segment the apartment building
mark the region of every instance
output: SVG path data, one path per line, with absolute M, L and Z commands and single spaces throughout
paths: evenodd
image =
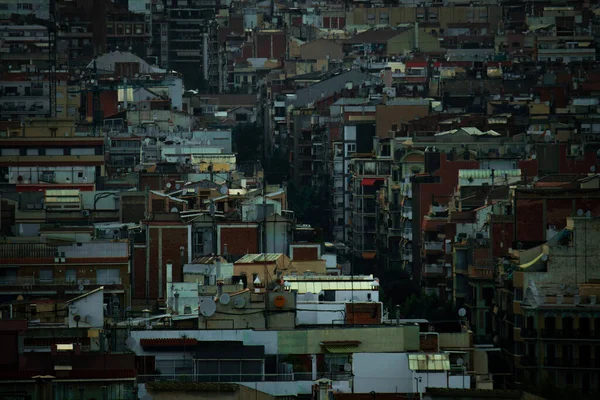
M 153 46 L 153 53 L 158 59 L 159 66 L 182 73 L 186 78 L 185 86 L 196 89 L 206 88 L 216 93 L 219 88 L 219 48 L 217 38 L 218 29 L 215 19 L 215 12 L 211 4 L 202 4 L 198 1 L 192 2 L 169 2 L 165 5 L 153 4 L 153 22 L 152 26 Z
M 598 288 L 594 281 L 598 272 L 589 264 L 589 260 L 598 257 L 598 249 L 592 238 L 597 234 L 599 227 L 597 218 L 583 216 L 567 218 L 565 228 L 561 230 L 550 240 L 529 250 L 514 250 L 514 257 L 509 266 L 505 266 L 503 273 L 512 274 L 514 295 L 512 307 L 515 311 L 514 339 L 515 343 L 512 354 L 517 378 L 539 383 L 548 380 L 557 387 L 570 389 L 585 396 L 600 387 L 600 377 L 597 369 L 600 358 L 597 333 L 600 328 L 600 322 L 595 313 Z
M 50 114 L 49 103 L 49 84 L 47 72 L 40 72 L 34 65 L 23 66 L 19 65 L 17 69 L 2 73 L 0 77 L 0 118 L 18 120 L 22 121 L 27 118 L 36 118 L 45 117 Z M 79 119 L 79 113 L 81 105 L 81 97 L 77 86 L 68 84 L 68 73 L 58 73 L 56 104 L 57 118 Z
M 62 244 L 41 243 L 40 238 L 32 238 L 30 242 L 17 241 L 0 244 L 1 265 L 0 292 L 4 296 L 11 296 L 15 298 L 25 289 L 30 300 L 52 298 L 51 302 L 57 306 L 53 309 L 61 309 L 65 301 L 71 297 L 104 286 L 105 302 L 121 311 L 130 304 L 129 279 L 129 244 L 125 241 L 95 241 L 84 243 Z M 39 311 L 34 308 L 31 313 Z
M 84 191 L 94 190 L 97 178 L 104 175 L 104 142 L 102 138 L 74 136 L 75 128 L 72 120 L 56 120 L 37 119 L 23 123 L 20 131 L 16 135 L 0 138 L 0 163 L 2 171 L 0 178 L 5 184 L 14 185 L 17 191 L 37 191 L 45 188 L 60 189 L 78 189 Z

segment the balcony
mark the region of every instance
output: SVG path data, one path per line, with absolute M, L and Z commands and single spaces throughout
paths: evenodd
M 537 329 L 529 328 L 522 328 L 520 332 L 521 339 L 522 338 L 536 338 L 537 336 Z
M 550 367 L 561 368 L 584 368 L 597 367 L 597 363 L 592 359 L 588 359 L 582 360 L 574 358 L 555 357 L 553 358 L 544 358 L 544 366 Z
M 424 277 L 439 277 L 444 275 L 444 266 L 441 264 L 425 264 L 422 272 Z
M 413 234 L 412 230 L 410 230 L 404 229 L 402 232 L 402 236 L 403 238 L 408 240 L 411 241 L 413 240 Z
M 538 365 L 538 358 L 534 356 L 521 356 L 520 362 L 521 366 L 526 367 L 537 367 Z
M 410 220 L 412 220 L 413 217 L 412 212 L 412 207 L 402 207 L 402 216 Z
M 483 279 L 487 280 L 494 279 L 494 267 L 488 266 L 476 266 L 470 265 L 468 270 L 469 278 L 474 279 Z
M 412 262 L 413 260 L 413 253 L 411 252 L 402 252 L 401 257 L 402 261 L 407 261 Z
M 424 242 L 423 245 L 425 251 L 443 251 L 444 245 L 444 243 L 443 242 L 439 242 L 435 241 L 437 242 Z
M 58 278 L 52 278 L 42 279 L 32 276 L 18 276 L 16 277 L 8 277 L 0 278 L 0 287 L 20 287 L 43 286 L 72 286 L 76 288 L 81 285 L 85 287 L 89 286 L 106 285 L 122 285 L 122 277 L 106 278 L 90 278 L 80 279 Z
M 541 329 L 541 337 L 545 339 L 561 339 L 570 340 L 574 339 L 585 340 L 587 339 L 592 340 L 600 340 L 600 331 L 589 330 L 581 331 L 574 329 Z

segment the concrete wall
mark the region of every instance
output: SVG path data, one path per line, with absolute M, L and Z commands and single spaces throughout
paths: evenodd
M 139 345 L 139 339 L 155 339 L 178 338 L 185 337 L 191 339 L 196 339 L 199 341 L 240 341 L 247 345 L 261 345 L 265 346 L 265 354 L 270 355 L 278 354 L 278 335 L 276 331 L 263 331 L 245 330 L 241 329 L 239 330 L 168 330 L 154 331 L 150 330 L 144 331 L 131 331 L 131 337 L 135 340 L 136 344 L 132 349 L 136 354 L 142 356 L 155 355 L 156 352 L 151 351 L 147 351 Z M 181 358 L 181 351 L 176 354 Z
M 145 387 L 140 389 L 139 393 L 140 397 L 146 394 L 150 395 L 152 400 L 169 400 L 173 399 L 184 400 L 216 400 L 220 399 L 225 400 L 244 400 L 248 399 L 263 400 L 270 400 L 275 399 L 275 397 L 257 390 L 241 385 L 240 385 L 236 391 L 232 392 L 192 391 L 194 392 L 174 391 L 147 391 Z
M 320 325 L 345 324 L 345 319 L 346 303 L 298 303 L 298 310 L 296 316 L 296 321 L 298 325 Z
M 461 376 L 448 376 L 448 372 L 414 372 L 409 369 L 407 353 L 358 353 L 353 355 L 354 393 L 368 393 L 375 391 L 382 393 L 423 393 L 428 388 L 470 388 L 470 378 Z
M 375 353 L 392 352 L 419 351 L 419 326 L 397 326 L 392 327 L 354 328 L 346 328 L 342 331 L 335 329 L 330 329 L 283 331 L 278 331 L 278 354 L 317 354 L 324 353 L 320 343 L 326 341 L 335 341 L 344 340 L 361 342 L 358 352 L 371 352 Z M 339 337 L 343 331 L 343 338 Z
M 69 328 L 83 327 L 100 328 L 104 327 L 104 312 L 103 305 L 104 301 L 103 294 L 103 290 L 98 291 L 73 302 L 69 306 L 69 314 L 67 318 Z M 78 323 L 75 319 L 75 315 L 79 315 L 80 319 Z

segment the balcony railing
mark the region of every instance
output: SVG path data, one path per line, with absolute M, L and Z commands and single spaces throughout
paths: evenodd
M 312 372 L 290 372 L 292 373 L 268 374 L 249 374 L 245 373 L 233 374 L 228 374 L 224 373 L 220 374 L 172 374 L 150 375 L 137 375 L 137 383 L 165 382 L 209 382 L 224 383 L 247 382 L 274 382 L 297 381 L 313 381 Z M 340 372 L 342 373 L 318 372 L 317 378 L 326 378 L 335 381 L 345 381 L 351 379 L 351 373 Z
M 443 265 L 437 264 L 426 264 L 423 269 L 423 275 L 427 277 L 435 277 L 444 275 L 444 269 Z
M 424 242 L 424 249 L 427 251 L 442 251 L 443 249 L 444 243 L 442 242 Z
M 590 330 L 563 329 L 541 329 L 541 338 L 552 339 L 600 339 L 600 331 Z
M 530 367 L 539 365 L 538 364 L 538 358 L 534 356 L 522 356 L 520 362 L 521 366 Z
M 586 359 L 582 360 L 574 358 L 555 357 L 557 358 L 544 358 L 544 365 L 549 367 L 568 368 L 580 367 L 580 368 L 584 367 L 588 368 L 597 366 L 596 360 L 590 359 Z
M 122 285 L 122 277 L 108 278 L 94 278 L 76 279 L 56 278 L 40 279 L 39 277 L 29 276 L 17 276 L 19 277 L 7 278 L 0 278 L 0 286 L 72 286 L 77 289 L 82 284 L 85 288 L 89 285 Z
M 537 336 L 537 329 L 529 328 L 522 328 L 520 332 L 520 336 L 523 338 L 536 338 Z

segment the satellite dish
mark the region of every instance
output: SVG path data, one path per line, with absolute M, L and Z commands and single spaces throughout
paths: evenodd
M 181 186 L 178 182 L 175 186 L 175 187 L 177 190 L 181 188 Z
M 167 189 L 169 189 L 173 186 L 172 185 L 171 183 L 167 183 L 166 186 Z
M 180 212 L 179 211 L 177 207 L 173 207 L 172 209 L 171 207 L 171 212 L 174 213 Z
M 244 297 L 237 297 L 234 302 L 234 307 L 240 309 L 245 307 L 246 303 L 246 301 Z
M 226 185 L 222 185 L 219 189 L 220 194 L 222 195 L 226 195 L 228 192 L 228 187 Z
M 200 304 L 200 314 L 204 316 L 205 317 L 210 317 L 215 314 L 216 308 L 216 303 L 211 299 L 205 299 L 207 300 L 203 300 Z
M 591 216 L 591 211 L 587 210 L 589 211 L 586 211 L 585 216 L 588 218 L 592 217 Z
M 538 98 L 536 98 L 534 102 L 536 103 L 534 104 L 540 104 L 540 99 Z
M 582 217 L 584 215 L 584 211 L 582 209 L 578 209 L 577 211 L 577 215 L 578 217 Z
M 462 358 L 458 358 L 456 362 L 457 364 L 457 365 L 461 366 L 464 365 L 464 360 Z
M 545 262 L 548 260 L 548 256 L 547 254 L 543 254 L 541 258 L 542 261 Z
M 219 299 L 220 304 L 224 305 L 228 305 L 229 304 L 231 299 L 229 294 L 225 293 L 224 294 L 223 293 Z
M 345 363 L 344 366 L 344 371 L 347 372 L 351 372 L 352 368 L 351 364 L 349 363 Z
M 596 166 L 591 166 L 590 168 L 590 172 L 595 173 L 596 171 Z
M 458 315 L 461 317 L 465 317 L 467 312 L 465 308 L 460 308 L 458 311 Z
M 129 336 L 125 342 L 125 347 L 126 345 L 128 349 L 133 349 L 135 346 L 135 339 L 130 336 L 130 338 Z
M 183 189 L 182 194 L 183 195 L 185 195 L 183 196 L 187 195 L 188 192 L 187 189 Z
M 82 284 L 81 283 L 78 287 L 79 291 L 83 291 L 84 289 L 84 285 Z

